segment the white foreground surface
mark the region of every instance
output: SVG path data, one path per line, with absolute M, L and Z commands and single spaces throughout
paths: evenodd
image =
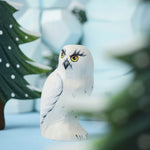
M 74 147 L 76 150 L 81 149 L 83 150 L 87 145 L 90 140 L 78 142 L 62 142 L 54 141 L 42 137 L 40 131 L 40 123 L 39 125 L 40 120 L 39 113 L 23 113 L 21 114 L 7 114 L 5 115 L 6 121 L 6 126 L 5 130 L 0 131 L 0 146 L 2 150 L 11 150 L 9 149 L 16 150 L 59 150 L 61 147 L 61 150 L 66 150 L 66 146 L 70 149 L 68 150 L 74 150 Z M 106 123 L 102 122 L 88 121 L 81 121 L 82 126 L 88 131 L 89 135 L 89 139 L 93 139 L 92 138 L 95 133 L 97 135 L 99 132 L 102 136 L 106 131 Z

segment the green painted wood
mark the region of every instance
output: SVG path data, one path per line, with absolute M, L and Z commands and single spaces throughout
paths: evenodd
M 20 99 L 30 99 L 39 98 L 41 93 L 41 92 L 35 89 L 29 88 L 31 87 L 30 85 L 24 78 L 25 75 L 36 74 L 44 73 L 49 71 L 51 70 L 47 67 L 42 67 L 23 54 L 24 53 L 20 50 L 19 45 L 22 44 L 36 40 L 39 38 L 35 36 L 25 32 L 17 22 L 13 16 L 13 13 L 17 11 L 16 9 L 5 1 L 0 1 L 0 98 L 4 105 L 9 99 L 13 98 Z

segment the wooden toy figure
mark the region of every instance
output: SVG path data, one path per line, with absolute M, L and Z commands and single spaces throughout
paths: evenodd
M 35 62 L 29 58 L 22 52 L 20 48 L 20 44 L 23 44 L 36 40 L 38 37 L 34 35 L 31 35 L 29 31 L 27 31 L 20 26 L 17 22 L 13 15 L 19 9 L 18 7 L 19 5 L 15 3 L 8 1 L 4 1 L 0 0 L 0 130 L 4 129 L 5 127 L 4 108 L 7 102 L 11 99 L 20 99 L 18 100 L 33 99 L 38 98 L 41 96 L 41 92 L 32 86 L 27 81 L 24 77 L 24 76 L 32 74 L 36 74 L 48 72 L 50 71 L 50 68 L 42 65 Z
M 44 137 L 56 140 L 68 140 L 66 141 L 73 140 L 79 140 L 86 139 L 88 134 L 81 126 L 78 121 L 77 117 L 72 111 L 68 111 L 67 105 L 68 101 L 76 100 L 77 101 L 82 100 L 82 97 L 90 95 L 92 91 L 93 87 L 93 59 L 91 54 L 87 48 L 81 45 L 68 45 L 63 47 L 62 51 L 60 53 L 59 59 L 59 63 L 57 68 L 54 72 L 50 74 L 46 81 L 42 92 L 41 103 L 40 121 L 41 128 L 41 132 Z

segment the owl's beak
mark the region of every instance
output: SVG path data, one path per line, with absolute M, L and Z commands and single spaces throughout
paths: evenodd
M 68 59 L 66 59 L 63 64 L 65 69 L 65 70 L 69 67 L 67 66 L 71 66 L 70 61 L 69 63 Z

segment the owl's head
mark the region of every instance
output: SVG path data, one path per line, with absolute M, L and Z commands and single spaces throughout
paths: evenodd
M 90 76 L 89 75 L 93 76 L 93 59 L 91 54 L 89 50 L 85 47 L 81 45 L 67 45 L 65 46 L 64 46 L 60 53 L 59 58 L 59 63 L 58 68 L 62 70 L 68 77 L 69 75 L 73 77 L 75 76 L 78 77 Z

